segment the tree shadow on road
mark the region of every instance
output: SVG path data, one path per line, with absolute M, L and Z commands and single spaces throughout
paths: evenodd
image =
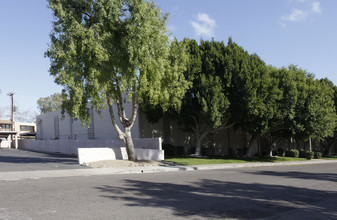
M 286 214 L 292 218 L 306 218 L 304 217 L 323 219 L 337 219 L 337 192 L 316 190 L 289 186 L 260 184 L 254 184 L 209 180 L 206 179 L 198 182 L 185 185 L 170 183 L 156 183 L 144 181 L 132 180 L 125 180 L 125 186 L 121 187 L 107 186 L 98 187 L 104 197 L 121 200 L 128 206 L 152 207 L 165 208 L 173 210 L 175 215 L 191 218 L 198 217 L 220 219 L 226 218 L 249 219 L 283 218 Z
M 25 157 L 7 156 L 0 156 L 0 163 L 52 163 L 71 164 L 78 164 L 77 159 L 75 158 L 69 158 L 55 157 L 51 158 L 45 157 L 38 158 L 40 157 Z
M 292 171 L 286 172 L 266 171 L 251 171 L 247 172 L 244 173 L 247 173 L 257 175 L 262 175 L 273 176 L 291 178 L 302 179 L 313 180 L 328 181 L 333 182 L 337 182 L 337 174 L 329 173 L 309 173 Z

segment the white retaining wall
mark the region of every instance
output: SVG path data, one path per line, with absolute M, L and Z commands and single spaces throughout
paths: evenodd
M 123 141 L 116 139 L 113 140 L 109 139 L 87 140 L 31 140 L 25 139 L 23 140 L 19 140 L 19 148 L 21 149 L 35 151 L 39 152 L 54 153 L 59 153 L 71 155 L 78 155 L 78 148 L 113 148 L 116 158 L 117 159 L 125 159 L 125 156 L 123 156 L 121 148 L 125 147 Z M 146 138 L 142 139 L 133 139 L 136 152 L 138 159 L 145 160 L 164 160 L 164 152 L 162 149 L 161 138 Z
M 78 148 L 78 156 L 79 164 L 84 164 L 97 161 L 108 160 L 126 160 L 128 159 L 127 152 L 125 147 L 121 147 L 119 148 Z M 137 159 L 140 160 L 155 160 L 157 161 L 164 160 L 164 151 L 162 150 L 150 149 L 144 149 L 136 148 L 135 151 L 136 151 Z

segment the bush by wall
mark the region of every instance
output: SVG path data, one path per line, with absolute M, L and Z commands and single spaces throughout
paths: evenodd
M 320 152 L 316 152 L 318 151 L 314 152 L 314 158 L 317 159 L 321 159 L 322 155 L 322 153 Z
M 306 157 L 305 158 L 309 160 L 313 159 L 314 157 L 314 152 L 310 151 L 306 151 Z
M 287 150 L 285 155 L 288 157 L 293 157 L 298 158 L 299 156 L 299 151 L 294 149 L 293 149 L 289 151 L 288 152 Z
M 309 160 L 313 159 L 314 157 L 314 152 L 310 151 L 300 151 L 299 154 L 300 159 L 301 158 L 305 158 Z

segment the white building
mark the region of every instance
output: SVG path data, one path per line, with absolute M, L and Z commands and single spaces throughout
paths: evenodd
M 68 115 L 62 118 L 61 111 L 56 111 L 44 114 L 37 116 L 37 133 L 36 140 L 83 140 L 106 139 L 118 139 L 118 136 L 112 124 L 110 116 L 108 109 L 104 109 L 100 116 L 95 110 L 90 110 L 91 119 L 91 123 L 88 128 L 82 126 L 82 122 L 79 120 L 75 120 Z M 139 131 L 139 121 L 137 116 L 137 118 L 132 129 L 132 138 L 140 138 Z M 115 114 L 115 118 L 118 119 L 118 117 L 116 113 L 118 109 L 114 109 Z M 132 108 L 126 108 L 127 115 L 132 113 L 127 110 Z M 121 129 L 122 125 L 118 123 Z
M 8 148 L 13 147 L 18 148 L 17 140 L 19 139 L 32 137 L 35 138 L 36 130 L 36 123 L 13 122 L 10 120 L 0 120 L 0 148 Z

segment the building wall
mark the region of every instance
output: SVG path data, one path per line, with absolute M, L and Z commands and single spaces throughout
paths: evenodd
M 14 122 L 14 127 L 15 131 L 26 132 L 30 132 L 32 133 L 36 132 L 36 123 L 30 123 L 18 122 Z M 22 130 L 22 126 L 27 127 L 23 129 Z
M 94 109 L 91 114 L 92 116 L 92 122 L 87 128 L 87 124 L 83 126 L 81 120 L 73 120 L 68 114 L 62 119 L 61 111 L 56 111 L 44 114 L 37 116 L 37 140 L 53 140 L 57 139 L 66 140 L 78 140 L 101 139 L 117 139 L 118 137 L 117 133 L 113 127 L 108 109 L 103 109 L 100 116 Z M 139 138 L 139 127 L 138 116 L 132 128 L 132 138 Z M 131 117 L 131 104 L 127 103 L 125 106 L 127 117 Z M 117 109 L 114 105 L 114 114 L 118 124 L 122 130 L 124 130 L 121 124 L 118 119 Z

